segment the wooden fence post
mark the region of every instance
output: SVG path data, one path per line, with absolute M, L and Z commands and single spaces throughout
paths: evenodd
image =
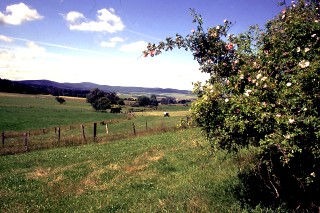
M 109 134 L 108 125 L 106 122 L 105 126 L 106 124 L 106 134 L 108 135 Z
M 43 135 L 45 133 L 45 129 L 43 127 L 42 131 Z
M 133 130 L 134 135 L 136 135 L 135 123 L 134 125 L 134 123 L 132 124 Z
M 25 151 L 28 152 L 28 146 L 27 133 L 24 133 L 23 135 L 24 141 Z
M 61 131 L 60 127 L 58 127 L 58 141 L 60 141 L 60 131 Z
M 145 124 L 146 130 L 148 130 L 148 126 L 147 119 Z
M 82 134 L 84 141 L 85 143 L 86 141 L 86 139 L 84 130 L 84 126 L 85 125 L 81 124 Z
M 57 128 L 55 126 L 54 131 L 55 129 L 55 135 L 57 132 Z
M 2 132 L 2 144 L 4 147 L 5 141 L 5 132 Z
M 93 133 L 94 141 L 96 141 L 97 129 L 97 123 L 94 123 Z

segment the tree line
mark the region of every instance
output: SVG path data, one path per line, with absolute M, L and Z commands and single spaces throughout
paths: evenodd
M 45 95 L 62 96 L 81 97 L 85 98 L 88 93 L 90 92 L 89 90 L 69 89 L 65 89 L 51 86 L 43 85 L 29 85 L 18 82 L 13 81 L 6 79 L 1 79 L 0 77 L 0 92 L 16 93 L 29 94 L 41 94 Z

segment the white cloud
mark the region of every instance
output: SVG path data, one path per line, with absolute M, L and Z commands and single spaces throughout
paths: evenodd
M 29 49 L 34 55 L 37 54 L 41 54 L 47 51 L 46 50 L 44 47 L 42 47 L 38 46 L 35 42 L 31 41 L 27 41 L 29 42 L 26 42 L 26 44 Z
M 125 40 L 119 37 L 114 37 L 112 38 L 108 41 L 102 41 L 100 44 L 101 47 L 106 47 L 104 48 L 109 47 L 115 47 L 117 43 L 123 42 Z
M 191 82 L 195 82 L 199 80 L 207 79 L 209 75 L 199 72 L 199 66 L 196 61 L 192 60 L 192 55 L 185 59 L 184 52 L 173 52 L 169 55 L 164 54 L 158 57 L 137 58 L 140 54 L 113 54 L 109 56 L 98 52 L 75 48 L 54 44 L 50 44 L 37 41 L 32 41 L 21 39 L 21 41 L 25 41 L 24 46 L 13 46 L 9 49 L 0 50 L 0 77 L 12 80 L 35 79 L 46 79 L 61 82 L 82 82 L 86 81 L 100 84 L 120 86 L 132 86 L 155 87 L 169 88 L 192 89 Z M 74 51 L 78 54 L 67 54 L 59 52 L 59 54 L 51 52 L 41 46 L 47 46 L 66 49 L 66 52 Z M 146 43 L 142 41 L 127 45 L 123 45 L 131 51 L 135 50 L 140 51 L 140 48 L 145 48 Z M 120 41 L 120 38 L 114 37 L 108 41 Z M 20 38 L 12 38 L 17 40 Z
M 68 13 L 65 18 L 69 23 L 71 23 L 75 24 L 77 21 L 81 21 L 81 20 L 85 19 L 84 15 L 76 11 L 72 11 Z
M 82 14 L 78 12 L 74 11 L 69 12 L 65 17 L 65 18 L 69 25 L 69 30 L 87 31 L 102 32 L 106 32 L 113 33 L 118 31 L 122 31 L 125 27 L 121 20 L 120 16 L 115 15 L 115 10 L 112 8 L 108 9 L 102 9 L 97 11 L 97 20 L 93 21 L 87 20 L 87 18 Z
M 8 43 L 13 41 L 13 39 L 9 37 L 2 35 L 0 35 L 0 40 L 5 42 L 9 42 Z
M 143 50 L 145 50 L 148 44 L 147 42 L 143 41 L 139 41 L 135 42 L 128 44 L 123 45 L 120 49 L 121 51 L 126 52 L 141 52 L 141 54 Z
M 39 20 L 43 18 L 37 11 L 37 10 L 29 8 L 28 6 L 23 3 L 18 3 L 20 4 L 16 4 L 10 5 L 6 7 L 6 11 L 4 13 L 0 12 L 0 23 L 3 24 L 19 25 L 27 21 Z
M 0 62 L 4 63 L 5 62 L 12 60 L 15 58 L 15 55 L 12 53 L 8 51 L 0 51 Z

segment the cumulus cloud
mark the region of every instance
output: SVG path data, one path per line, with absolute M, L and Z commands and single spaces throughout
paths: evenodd
M 122 38 L 118 37 L 114 37 L 112 38 L 108 41 L 102 41 L 100 44 L 100 46 L 105 48 L 108 47 L 115 47 L 117 43 L 123 42 L 124 40 Z
M 141 52 L 146 49 L 146 48 L 148 44 L 147 42 L 143 41 L 138 41 L 136 42 L 135 42 L 128 44 L 123 45 L 120 49 L 121 51 L 126 52 Z
M 2 35 L 0 35 L 0 40 L 6 42 L 11 42 L 14 40 L 12 38 Z
M 65 17 L 65 19 L 68 23 L 70 31 L 71 30 L 85 31 L 102 32 L 106 32 L 113 33 L 118 31 L 122 31 L 125 27 L 120 17 L 115 14 L 115 10 L 112 8 L 108 9 L 102 9 L 97 11 L 97 17 L 95 21 L 89 20 L 81 13 L 74 11 L 69 12 Z
M 81 21 L 84 20 L 85 22 L 85 18 L 84 15 L 76 11 L 72 11 L 70 12 L 66 15 L 65 19 L 70 23 L 76 24 L 76 23 Z
M 23 23 L 23 22 L 30 21 L 39 20 L 43 18 L 35 9 L 32 9 L 28 6 L 23 3 L 18 3 L 20 4 L 15 4 L 7 6 L 5 12 L 0 12 L 0 23 L 2 24 L 19 25 Z

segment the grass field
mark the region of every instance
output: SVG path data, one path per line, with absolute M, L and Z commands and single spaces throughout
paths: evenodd
M 2 156 L 0 168 L 0 208 L 2 212 L 88 212 L 224 212 L 229 211 L 240 212 L 243 208 L 233 195 L 231 190 L 237 182 L 236 175 L 239 168 L 233 157 L 226 158 L 224 153 L 217 153 L 211 157 L 206 143 L 199 134 L 198 129 L 192 129 L 175 132 L 159 134 L 114 142 L 33 152 L 21 155 Z
M 237 176 L 238 172 L 247 162 L 251 154 L 249 150 L 244 150 L 237 156 L 221 152 L 212 153 L 209 148 L 209 144 L 202 136 L 200 130 L 196 128 L 186 129 L 176 129 L 177 124 L 188 115 L 189 107 L 179 106 L 165 106 L 159 111 L 151 111 L 139 112 L 134 115 L 122 114 L 99 113 L 92 111 L 91 107 L 82 99 L 67 99 L 67 105 L 59 105 L 52 96 L 36 96 L 7 94 L 0 94 L 0 112 L 1 118 L 0 127 L 8 131 L 16 132 L 18 136 L 0 147 L 1 152 L 9 146 L 23 145 L 20 133 L 31 129 L 35 130 L 28 139 L 33 146 L 41 146 L 42 143 L 46 149 L 40 150 L 35 149 L 22 154 L 0 156 L 0 212 L 267 212 L 272 210 L 256 207 L 252 209 L 239 201 L 235 193 L 239 193 L 239 180 Z M 98 137 L 94 143 L 92 136 L 92 123 L 100 120 L 107 121 L 110 134 L 106 135 L 105 125 L 98 125 L 97 133 Z M 84 144 L 81 137 L 80 124 L 84 124 L 88 141 Z M 56 125 L 62 128 L 61 141 L 57 142 L 57 136 L 53 129 Z M 170 117 L 163 117 L 163 110 L 170 112 Z M 133 123 L 136 129 L 137 134 L 133 135 Z M 46 128 L 45 134 L 40 133 L 42 128 Z
M 22 134 L 27 133 L 28 151 L 32 150 L 55 147 L 74 145 L 90 142 L 94 140 L 100 142 L 114 140 L 129 137 L 133 134 L 145 134 L 149 132 L 157 132 L 174 128 L 182 118 L 187 116 L 189 107 L 181 106 L 163 106 L 157 111 L 147 111 L 139 113 L 129 114 L 116 114 L 95 112 L 88 103 L 85 102 L 86 99 L 65 97 L 67 104 L 59 104 L 53 96 L 37 95 L 28 95 L 0 93 L 0 114 L 1 118 L 0 125 L 0 131 L 5 133 L 5 141 L 4 145 L 0 151 L 1 155 L 6 154 L 23 152 L 25 149 L 25 138 Z M 163 118 L 163 111 L 170 111 L 171 117 Z M 94 134 L 93 127 L 94 122 L 98 124 L 95 138 L 93 138 Z M 108 123 L 108 135 L 106 135 L 106 127 L 100 123 Z M 83 136 L 81 125 L 85 126 L 85 136 Z M 57 128 L 60 128 L 60 138 L 58 135 Z M 123 112 L 128 111 L 124 107 Z
M 0 115 L 1 119 L 0 126 L 0 131 L 12 131 L 31 130 L 52 127 L 52 126 L 76 124 L 81 123 L 97 121 L 107 119 L 121 118 L 123 115 L 112 114 L 108 113 L 97 113 L 91 109 L 89 104 L 85 103 L 85 99 L 66 99 L 67 104 L 59 104 L 53 96 L 43 96 L 17 95 L 9 94 L 7 97 L 4 92 L 0 96 Z

